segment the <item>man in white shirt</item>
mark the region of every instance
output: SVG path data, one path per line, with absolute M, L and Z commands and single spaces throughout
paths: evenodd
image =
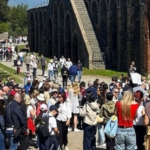
M 69 71 L 69 69 L 72 65 L 72 63 L 69 57 L 68 60 L 66 62 L 66 66 L 68 69 Z
M 66 60 L 63 55 L 60 59 L 60 63 L 61 69 L 66 62 Z

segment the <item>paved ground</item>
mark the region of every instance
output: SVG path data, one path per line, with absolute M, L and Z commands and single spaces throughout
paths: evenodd
M 73 132 L 69 132 L 68 137 L 68 142 L 69 140 L 68 146 L 69 150 L 83 150 L 82 145 L 83 137 L 83 133 L 82 131 L 80 132 L 76 132 L 78 133 Z M 105 81 L 106 83 L 110 83 L 111 81 L 111 79 L 106 77 L 98 76 L 82 76 L 82 80 L 85 81 L 86 81 L 87 84 L 88 80 L 93 80 L 93 81 L 98 78 L 99 79 L 101 80 L 99 81 Z M 16 67 L 13 67 L 13 63 L 11 62 L 6 62 L 5 61 L 1 62 L 1 63 L 12 68 L 16 69 Z M 37 71 L 37 75 L 40 79 L 44 78 L 40 75 L 42 74 L 41 70 L 38 69 Z M 25 72 L 24 73 L 26 72 L 26 67 L 24 64 L 22 68 L 21 67 L 21 72 Z M 97 150 L 103 150 L 106 148 L 97 147 Z M 33 150 L 35 150 L 34 146 L 29 147 Z M 61 83 L 61 79 L 62 80 L 60 76 L 59 78 L 59 83 Z

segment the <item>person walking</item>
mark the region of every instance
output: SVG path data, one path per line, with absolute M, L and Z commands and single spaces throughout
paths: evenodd
M 42 76 L 44 76 L 45 72 L 46 65 L 47 65 L 46 59 L 43 54 L 42 56 L 41 54 L 41 60 L 40 58 L 42 71 Z
M 26 69 L 29 73 L 30 69 L 30 57 L 28 53 L 27 56 L 26 56 L 24 61 L 26 65 Z
M 37 77 L 36 76 L 38 64 L 36 57 L 35 59 L 34 57 L 32 66 L 33 68 L 33 77 Z
M 54 60 L 54 73 L 55 83 L 58 79 L 58 71 L 59 65 L 56 57 Z
M 76 65 L 75 66 L 75 62 L 72 63 L 74 64 L 70 67 L 69 72 L 70 77 L 71 81 L 71 83 L 75 82 L 75 77 L 76 79 L 78 69 Z
M 63 87 L 66 87 L 67 85 L 68 78 L 69 72 L 68 68 L 64 65 L 66 64 L 64 64 L 61 70 L 62 79 L 63 83 Z
M 51 82 L 52 79 L 53 81 L 53 77 L 54 73 L 53 75 L 54 71 L 54 64 L 52 59 L 49 60 L 47 71 L 48 69 L 48 76 Z
M 20 56 L 18 56 L 17 61 L 17 74 L 21 73 L 20 72 L 21 64 Z
M 82 72 L 82 64 L 79 59 L 77 65 L 78 71 L 77 69 L 78 77 L 78 82 L 80 83 L 81 82 Z

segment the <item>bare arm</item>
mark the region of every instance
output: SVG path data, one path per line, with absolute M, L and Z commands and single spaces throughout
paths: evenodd
M 145 126 L 147 126 L 149 123 L 149 119 L 146 113 L 143 117 L 143 121 Z

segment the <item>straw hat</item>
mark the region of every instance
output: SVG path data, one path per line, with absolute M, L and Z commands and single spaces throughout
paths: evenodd
M 27 94 L 24 99 L 25 100 L 25 104 L 28 105 L 32 102 L 30 102 L 30 98 Z
M 37 97 L 38 100 L 41 101 L 45 101 L 45 97 L 44 94 L 39 94 Z
M 51 63 L 53 63 L 53 60 L 51 59 L 48 61 Z

